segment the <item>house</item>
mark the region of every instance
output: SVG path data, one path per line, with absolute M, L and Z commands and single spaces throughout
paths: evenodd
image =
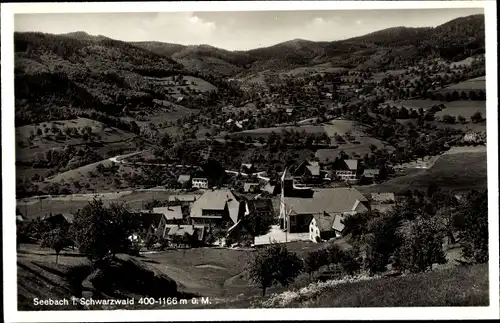
M 323 240 L 328 240 L 336 236 L 334 228 L 333 229 L 336 216 L 331 216 L 326 213 L 324 214 L 320 214 L 314 215 L 309 226 L 309 236 L 311 241 L 315 242 L 319 242 Z
M 337 234 L 342 232 L 343 228 L 341 221 L 346 214 L 354 214 L 358 212 L 364 212 L 368 210 L 368 201 L 364 195 L 356 189 L 348 187 L 340 187 L 336 188 L 322 189 L 315 190 L 312 197 L 288 197 L 284 196 L 280 197 L 280 224 L 281 228 L 291 233 L 306 232 L 310 229 L 310 225 L 313 217 L 328 214 L 328 216 L 335 217 L 332 227 Z
M 299 177 L 303 179 L 304 180 L 311 179 L 316 180 L 320 178 L 321 174 L 321 169 L 318 161 L 304 161 L 296 167 L 293 171 L 292 173 L 293 177 Z
M 148 232 L 152 233 L 156 232 L 159 224 L 162 217 L 162 213 L 156 213 L 150 210 L 141 210 L 139 211 L 131 212 L 137 222 L 138 226 L 136 230 L 135 234 L 142 233 L 148 233 Z
M 336 165 L 336 169 L 335 174 L 338 177 L 342 180 L 349 183 L 353 184 L 357 182 L 358 161 L 357 160 L 349 159 L 345 159 L 347 160 L 343 160 Z
M 258 183 L 244 183 L 243 187 L 243 191 L 246 193 L 256 193 L 260 191 L 260 184 Z
M 379 169 L 364 169 L 362 175 L 362 176 L 365 181 L 369 181 L 372 182 L 378 178 L 380 172 Z
M 388 212 L 392 211 L 395 205 L 395 197 L 394 193 L 372 193 L 371 196 L 371 208 L 372 210 L 376 210 L 382 213 Z
M 243 173 L 254 173 L 255 170 L 253 164 L 247 163 L 242 163 L 240 167 L 240 171 Z
M 289 115 L 292 115 L 294 111 L 294 109 L 292 108 L 288 108 L 284 111 Z
M 190 216 L 193 224 L 198 225 L 212 226 L 213 225 L 222 225 L 225 221 L 232 224 L 236 223 L 244 212 L 243 208 L 244 204 L 240 205 L 240 201 L 236 197 L 229 189 L 220 189 L 216 190 L 208 190 L 191 205 Z
M 184 186 L 187 185 L 189 185 L 191 180 L 191 176 L 186 174 L 182 174 L 184 175 L 179 175 L 178 179 L 177 180 L 178 183 Z
M 395 197 L 394 193 L 371 193 L 371 201 L 375 203 L 387 204 L 394 203 L 395 201 Z
M 252 231 L 252 227 L 247 226 L 248 222 L 246 220 L 249 216 L 260 218 L 271 221 L 275 218 L 275 214 L 273 204 L 271 199 L 266 199 L 252 199 L 244 201 L 245 207 L 245 211 L 243 216 L 233 225 L 227 230 L 226 235 L 226 242 L 229 238 L 234 241 L 240 241 L 246 238 L 247 243 L 250 236 L 251 238 L 251 243 L 253 243 L 253 238 L 256 233 Z
M 168 198 L 169 203 L 178 204 L 190 204 L 194 202 L 201 195 L 193 194 L 180 194 L 178 195 L 170 195 Z
M 159 237 L 166 239 L 181 238 L 187 235 L 194 238 L 198 241 L 202 241 L 205 233 L 205 227 L 199 225 L 167 224 L 164 228 L 159 234 Z
M 192 181 L 192 187 L 194 188 L 198 188 L 207 189 L 208 187 L 208 179 L 206 178 L 193 178 Z
M 180 102 L 184 100 L 184 97 L 183 96 L 179 96 L 177 99 L 177 102 Z
M 63 213 L 65 214 L 58 213 L 60 214 L 50 214 L 42 218 L 42 220 L 47 222 L 53 227 L 57 227 L 61 225 L 69 225 L 73 223 L 74 219 L 74 215 L 73 214 Z
M 333 94 L 331 93 L 326 93 L 326 98 L 327 98 L 331 99 L 333 96 Z
M 173 223 L 175 224 L 183 220 L 182 207 L 179 205 L 176 206 L 159 207 L 153 208 L 153 213 L 162 215 L 162 221 L 166 223 L 164 224 Z

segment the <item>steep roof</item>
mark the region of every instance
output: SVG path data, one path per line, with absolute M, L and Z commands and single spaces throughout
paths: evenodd
M 189 175 L 179 175 L 178 180 L 176 180 L 180 183 L 183 183 L 188 182 L 191 178 L 191 176 Z
M 320 166 L 318 165 L 309 165 L 305 167 L 307 167 L 307 168 L 310 172 L 312 176 L 319 176 L 320 174 Z
M 353 159 L 347 159 L 343 161 L 347 166 L 349 170 L 357 170 L 358 166 L 358 161 Z
M 235 224 L 238 220 L 239 210 L 240 204 L 235 195 L 228 189 L 220 189 L 216 190 L 208 190 L 200 197 L 194 202 L 191 208 L 190 217 L 194 218 L 198 217 L 202 217 L 202 210 L 224 210 L 227 203 L 230 218 L 232 219 Z
M 367 177 L 371 177 L 379 175 L 380 172 L 379 169 L 365 169 L 363 172 L 363 176 Z
M 316 224 L 316 225 L 321 232 L 330 231 L 332 231 L 335 218 L 335 215 L 323 214 L 317 214 L 313 216 L 315 220 Z
M 197 198 L 201 196 L 202 195 L 192 194 L 180 194 L 178 195 L 171 195 L 168 197 L 168 201 L 171 202 L 177 201 L 186 202 L 192 202 L 196 201 Z
M 166 207 L 161 207 L 153 208 L 153 213 L 163 214 L 167 220 L 182 219 L 183 219 L 182 211 L 181 206 L 170 206 Z
M 165 235 L 169 235 L 171 236 L 173 235 L 182 236 L 186 233 L 190 234 L 191 236 L 194 232 L 194 226 L 192 225 L 166 225 L 166 228 Z
M 361 192 L 354 188 L 344 187 L 315 190 L 312 198 L 289 197 L 285 197 L 284 200 L 286 208 L 297 214 L 321 214 L 324 212 L 331 213 L 352 212 L 354 207 L 362 208 L 363 204 L 359 202 L 366 202 L 367 200 Z M 359 201 L 357 206 L 356 204 Z

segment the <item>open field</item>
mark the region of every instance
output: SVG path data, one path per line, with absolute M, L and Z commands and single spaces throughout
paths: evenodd
M 364 193 L 377 192 L 393 192 L 398 193 L 408 189 L 418 189 L 425 190 L 430 183 L 435 183 L 440 187 L 446 190 L 457 191 L 463 191 L 473 189 L 482 189 L 486 188 L 487 182 L 487 174 L 486 151 L 478 152 L 455 152 L 443 155 L 435 161 L 431 168 L 414 171 L 407 175 L 393 178 L 382 184 L 358 187 L 358 189 Z
M 200 78 L 189 76 L 182 76 L 182 80 L 178 80 L 185 83 L 178 83 L 176 84 L 173 77 L 166 77 L 162 78 L 152 77 L 148 77 L 148 79 L 153 81 L 159 85 L 162 85 L 169 89 L 171 94 L 176 98 L 182 96 L 182 91 L 188 91 L 188 87 L 191 91 L 200 92 L 206 92 L 216 90 L 218 89 L 213 85 Z
M 486 82 L 485 76 L 480 76 L 482 77 L 477 77 L 449 86 L 443 89 L 442 91 L 462 91 L 485 90 L 485 80 Z
M 103 152 L 109 149 L 108 145 L 113 144 L 119 145 L 120 143 L 127 142 L 136 137 L 136 135 L 116 128 L 110 127 L 100 122 L 85 118 L 76 118 L 78 119 L 56 121 L 52 122 L 45 122 L 33 125 L 20 126 L 16 128 L 16 143 L 19 145 L 16 148 L 16 160 L 21 161 L 30 161 L 39 153 L 45 153 L 48 149 L 61 148 L 65 146 L 78 146 L 87 144 L 96 146 L 105 145 Z M 95 137 L 92 141 L 87 141 L 83 139 L 82 132 L 85 128 L 90 129 L 90 133 Z M 31 141 L 31 146 L 20 147 L 19 142 L 27 143 L 32 132 L 35 136 Z M 55 138 L 53 134 L 53 129 L 62 133 L 62 138 Z M 65 136 L 67 129 L 72 129 L 71 134 Z M 39 130 L 43 133 L 40 135 L 36 134 Z
M 439 105 L 443 104 L 447 109 L 451 109 L 464 108 L 468 107 L 472 109 L 485 109 L 486 104 L 485 101 L 458 100 L 449 102 L 445 101 L 441 101 L 426 99 L 413 99 L 411 100 L 387 101 L 383 104 L 388 104 L 397 108 L 404 107 L 408 109 L 413 109 L 417 110 L 421 108 L 425 111 L 431 109 L 431 107 L 435 105 Z
M 178 291 L 217 298 L 260 295 L 260 289 L 249 281 L 246 274 L 246 270 L 248 263 L 253 256 L 254 249 L 197 248 L 195 249 L 173 250 L 144 254 L 139 257 L 132 257 L 140 262 L 173 279 L 177 284 Z M 35 289 L 22 285 L 20 294 L 25 302 L 33 294 L 40 296 L 47 293 L 51 296 L 54 292 L 59 296 L 69 298 L 76 290 L 68 279 L 68 272 L 73 268 L 89 265 L 87 259 L 76 251 L 68 250 L 62 251 L 56 266 L 55 261 L 54 251 L 29 244 L 23 244 L 18 251 L 18 265 L 20 278 L 30 278 L 24 281 L 36 280 L 42 283 Z M 303 257 L 310 251 L 325 247 L 325 243 L 299 242 L 294 242 L 287 245 L 288 249 Z M 280 287 L 269 288 L 269 292 L 281 292 L 287 289 Z M 296 286 L 303 286 L 306 282 L 299 281 Z M 37 272 L 33 272 L 33 268 L 37 268 Z
M 20 210 L 29 220 L 39 216 L 43 216 L 50 213 L 72 213 L 85 206 L 93 198 L 93 194 L 86 194 L 82 196 L 63 196 L 41 199 L 32 198 L 26 199 L 26 203 L 23 198 L 17 201 L 17 206 Z M 179 194 L 178 192 L 166 190 L 154 190 L 140 191 L 125 190 L 120 193 L 109 193 L 99 194 L 98 197 L 102 199 L 104 204 L 108 206 L 110 202 L 125 203 L 132 209 L 137 210 L 143 209 L 145 203 L 154 199 L 162 201 L 168 200 L 168 196 L 174 194 Z
M 289 131 L 293 130 L 299 132 L 306 131 L 304 132 L 308 133 L 321 134 L 326 132 L 323 126 L 312 126 L 308 125 L 306 126 L 300 126 L 292 127 L 294 126 L 284 127 L 277 127 L 261 128 L 250 130 L 243 131 L 231 134 L 231 136 L 249 136 L 253 138 L 266 137 L 273 132 L 277 134 L 281 134 L 285 131 Z
M 434 115 L 439 118 L 444 115 L 448 115 L 457 117 L 460 115 L 466 118 L 469 123 L 470 121 L 470 117 L 476 113 L 476 112 L 480 112 L 485 119 L 486 115 L 486 101 L 453 101 L 445 104 L 446 108 L 441 111 L 439 111 Z

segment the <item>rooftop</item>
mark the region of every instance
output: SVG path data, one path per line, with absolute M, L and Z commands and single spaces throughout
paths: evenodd
M 315 190 L 312 198 L 290 197 L 285 197 L 284 200 L 286 208 L 296 214 L 323 214 L 324 212 L 331 213 L 354 212 L 352 211 L 360 212 L 368 210 L 361 202 L 366 202 L 367 200 L 365 196 L 355 188 L 343 187 L 339 187 L 337 188 L 321 189 Z
M 182 219 L 183 219 L 182 211 L 181 206 L 170 206 L 166 207 L 161 207 L 153 208 L 153 213 L 163 214 L 167 220 Z
M 229 211 L 229 215 L 235 224 L 238 220 L 239 208 L 239 202 L 234 194 L 228 189 L 220 189 L 216 190 L 208 190 L 196 200 L 191 207 L 190 218 L 203 217 L 207 217 L 202 215 L 202 210 L 224 210 L 227 203 Z

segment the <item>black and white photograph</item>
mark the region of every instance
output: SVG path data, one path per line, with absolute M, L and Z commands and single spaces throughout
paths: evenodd
M 256 2 L 111 3 L 23 4 L 2 5 L 2 141 L 4 289 L 4 307 L 10 321 L 163 320 L 344 319 L 423 318 L 498 318 L 499 313 L 497 65 L 495 1 L 340 1 Z

